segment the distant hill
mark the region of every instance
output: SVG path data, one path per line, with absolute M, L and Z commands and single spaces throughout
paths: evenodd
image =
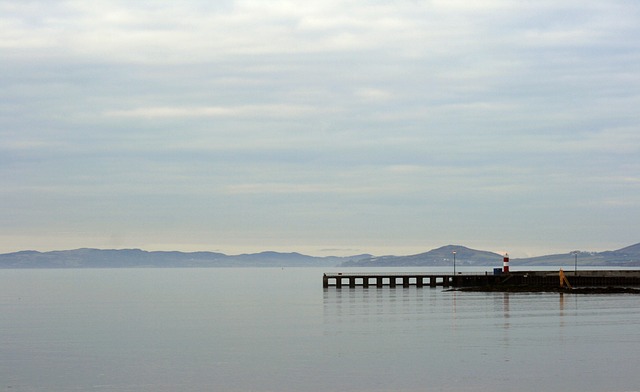
M 573 265 L 576 260 L 576 252 L 577 254 L 577 262 L 579 266 L 602 266 L 633 267 L 640 266 L 640 243 L 613 251 L 596 252 L 576 251 L 567 253 L 520 259 L 515 259 L 513 264 L 524 265 Z
M 208 252 L 146 251 L 137 249 L 104 250 L 83 248 L 82 249 L 46 252 L 24 251 L 4 254 L 0 254 L 0 268 L 112 268 L 135 267 L 308 267 L 322 267 L 335 266 L 351 258 L 345 257 L 317 257 L 294 253 L 264 252 L 254 254 L 226 255 L 222 253 Z M 356 259 L 370 257 L 369 255 L 351 256 Z
M 453 262 L 453 251 L 456 251 L 456 264 L 460 266 L 501 266 L 503 256 L 495 253 L 471 249 L 457 245 L 448 245 L 425 253 L 408 256 L 388 256 L 363 258 L 358 260 L 348 260 L 341 264 L 346 267 L 372 267 L 395 266 L 450 266 Z M 640 266 L 640 243 L 614 251 L 594 252 L 577 251 L 578 266 L 600 266 L 633 267 Z M 575 261 L 575 252 L 536 257 L 510 259 L 511 267 L 524 266 L 544 266 L 573 265 Z
M 471 249 L 460 245 L 447 245 L 427 252 L 414 255 L 404 256 L 385 256 L 377 257 L 373 256 L 356 260 L 350 260 L 342 263 L 342 266 L 349 267 L 375 267 L 398 266 L 450 266 L 453 262 L 453 252 L 456 251 L 456 265 L 463 266 L 473 266 L 502 265 L 503 256 L 499 254 L 491 252 Z
M 456 266 L 502 266 L 502 255 L 491 252 L 471 249 L 460 245 L 448 245 L 423 253 L 406 256 L 374 256 L 366 254 L 343 257 L 332 256 L 317 257 L 296 253 L 285 253 L 268 251 L 252 254 L 230 255 L 213 252 L 146 251 L 138 249 L 103 250 L 85 248 L 81 249 L 45 252 L 28 251 L 0 254 L 0 268 L 96 268 L 153 267 L 289 267 L 385 267 L 438 266 L 451 266 L 453 262 L 453 252 L 456 251 Z M 596 252 L 578 251 L 577 256 L 578 266 L 640 267 L 640 243 L 614 251 Z M 574 265 L 576 256 L 574 252 L 529 258 L 511 259 L 511 266 L 543 266 Z

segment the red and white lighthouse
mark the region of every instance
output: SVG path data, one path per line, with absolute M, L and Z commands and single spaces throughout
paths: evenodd
M 503 273 L 509 273 L 509 257 L 507 253 L 505 253 L 503 260 Z

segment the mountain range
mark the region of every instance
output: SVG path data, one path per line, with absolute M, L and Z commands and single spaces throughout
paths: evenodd
M 269 251 L 251 254 L 231 255 L 214 252 L 148 251 L 137 249 L 125 249 L 111 250 L 82 248 L 82 249 L 44 252 L 28 251 L 0 254 L 0 268 L 70 268 L 179 267 L 375 267 L 450 266 L 453 262 L 453 252 L 455 252 L 457 266 L 502 266 L 503 255 L 486 251 L 472 249 L 459 245 L 448 245 L 423 253 L 405 256 L 376 256 L 364 254 L 345 257 L 331 256 L 322 257 L 310 256 L 298 253 L 285 253 Z M 576 261 L 581 267 L 590 266 L 633 267 L 640 266 L 640 243 L 614 251 L 596 252 L 581 251 L 527 258 L 510 259 L 511 266 L 544 266 L 573 265 Z
M 23 251 L 12 253 L 0 254 L 0 268 L 112 268 L 133 267 L 137 268 L 148 267 L 291 267 L 313 267 L 336 266 L 350 259 L 332 256 L 324 257 L 317 257 L 305 255 L 298 253 L 285 253 L 268 251 L 252 254 L 230 255 L 214 252 L 147 251 L 138 249 L 128 249 L 110 250 L 84 248 L 80 249 L 46 252 L 30 251 Z M 359 258 L 367 258 L 371 255 L 366 254 L 352 257 Z

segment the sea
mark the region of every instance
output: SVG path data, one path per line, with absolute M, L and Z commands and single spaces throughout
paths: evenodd
M 232 392 L 319 391 L 533 391 L 640 391 L 640 296 L 629 294 L 486 293 L 449 291 L 441 287 L 322 288 L 322 272 L 337 272 L 336 268 L 158 268 L 136 269 L 0 269 L 0 391 L 227 391 Z M 392 271 L 442 272 L 442 268 L 396 268 Z

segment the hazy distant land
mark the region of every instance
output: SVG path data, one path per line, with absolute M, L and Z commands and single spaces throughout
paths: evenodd
M 306 255 L 298 253 L 264 252 L 251 254 L 231 255 L 213 252 L 146 251 L 138 249 L 104 250 L 100 249 L 82 249 L 44 252 L 28 251 L 0 254 L 0 268 L 100 268 L 165 267 L 169 268 L 186 267 L 363 267 L 450 266 L 453 261 L 453 251 L 456 251 L 456 265 L 461 266 L 501 266 L 503 255 L 491 252 L 471 249 L 460 245 L 448 245 L 423 253 L 406 256 L 375 256 L 364 254 L 345 257 L 332 256 L 320 257 Z M 631 267 L 640 266 L 640 243 L 617 250 L 601 252 L 592 252 L 578 251 L 577 258 L 579 266 L 584 267 L 592 266 Z M 511 264 L 514 268 L 520 266 L 571 265 L 576 261 L 574 251 L 569 253 L 549 255 L 530 258 L 519 258 L 511 259 Z

